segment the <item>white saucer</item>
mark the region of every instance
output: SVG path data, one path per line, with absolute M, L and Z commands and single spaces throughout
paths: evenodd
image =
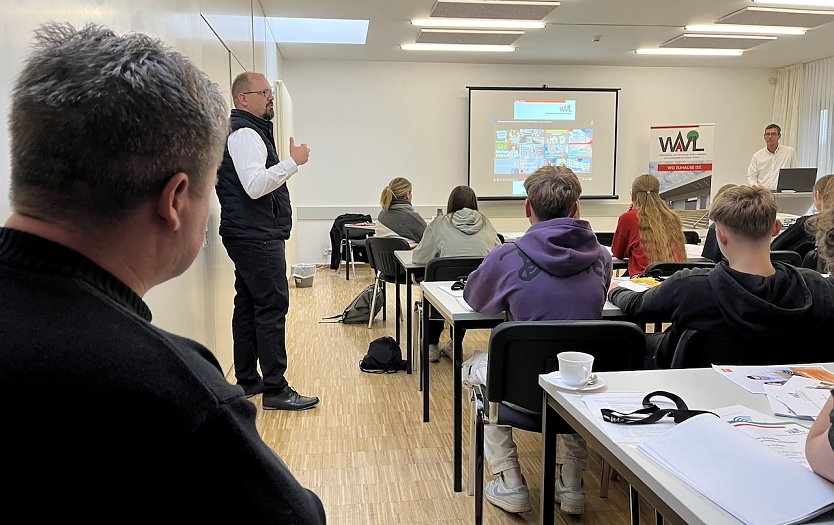
M 569 385 L 563 382 L 559 371 L 554 371 L 545 376 L 548 382 L 563 390 L 579 392 L 579 391 L 583 392 L 594 391 L 603 387 L 608 383 L 604 377 L 598 376 L 597 382 L 589 386 L 580 387 Z

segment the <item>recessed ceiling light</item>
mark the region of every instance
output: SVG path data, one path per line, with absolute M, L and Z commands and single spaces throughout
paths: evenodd
M 513 52 L 515 48 L 509 45 L 486 45 L 464 44 L 442 44 L 420 43 L 414 43 L 412 44 L 402 44 L 400 49 L 412 51 L 451 51 L 474 52 Z
M 766 5 L 771 5 L 775 4 L 780 5 L 795 5 L 813 7 L 830 7 L 834 8 L 834 0 L 752 0 L 754 3 Z
M 649 55 L 679 55 L 702 56 L 738 56 L 742 55 L 743 51 L 739 49 L 721 49 L 699 48 L 644 48 L 635 50 L 635 53 Z
M 427 19 L 415 19 L 411 20 L 411 24 L 419 27 L 444 28 L 473 28 L 496 29 L 540 29 L 546 26 L 545 22 L 534 20 L 511 20 L 489 19 L 466 19 L 444 18 L 431 18 Z
M 465 34 L 489 34 L 510 35 L 514 34 L 521 35 L 525 34 L 523 30 L 506 30 L 474 29 L 422 29 L 422 33 L 438 33 L 449 34 L 453 33 L 458 34 L 462 33 Z
M 757 35 L 735 34 L 710 34 L 686 33 L 682 36 L 686 38 L 699 38 L 722 39 L 739 39 L 762 40 L 776 40 L 777 36 L 765 35 Z
M 803 35 L 807 30 L 806 28 L 775 26 L 739 25 L 727 24 L 713 24 L 711 25 L 689 25 L 684 27 L 686 31 L 713 33 L 740 34 L 779 35 Z

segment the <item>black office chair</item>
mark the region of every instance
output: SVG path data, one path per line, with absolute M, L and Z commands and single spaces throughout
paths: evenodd
M 606 320 L 562 321 L 505 322 L 493 329 L 489 342 L 486 387 L 479 385 L 473 387 L 471 396 L 473 417 L 471 433 L 470 468 L 470 493 L 475 493 L 475 523 L 480 524 L 483 518 L 483 434 L 485 425 L 506 425 L 533 432 L 541 432 L 543 391 L 538 384 L 538 376 L 558 369 L 557 354 L 564 351 L 580 351 L 595 355 L 593 369 L 597 372 L 638 369 L 642 366 L 645 350 L 645 335 L 637 325 L 628 322 Z M 571 428 L 563 421 L 556 433 L 572 433 Z M 606 472 L 603 476 L 603 483 L 609 478 Z
M 385 301 L 386 293 L 386 283 L 395 283 L 399 272 L 399 282 L 405 282 L 405 271 L 397 262 L 393 252 L 397 250 L 409 250 L 410 246 L 406 239 L 399 237 L 370 237 L 365 240 L 365 245 L 370 265 L 375 273 L 375 285 L 381 288 L 381 295 Z M 375 315 L 375 303 L 377 294 L 375 292 L 371 310 L 372 314 L 369 319 L 368 328 L 371 328 Z M 384 307 L 383 308 L 383 320 L 387 319 Z M 395 307 L 400 308 L 399 303 Z
M 498 239 L 502 244 L 506 242 L 505 239 L 504 235 L 499 232 L 497 234 Z
M 683 332 L 676 346 L 672 359 L 671 368 L 691 368 L 710 367 L 714 364 L 739 366 L 778 365 L 790 363 L 812 363 L 829 361 L 831 356 L 827 346 L 813 342 L 814 334 L 800 333 L 785 326 L 781 326 L 762 334 L 752 335 L 746 333 L 719 331 L 703 331 L 688 329 Z
M 806 268 L 813 269 L 821 273 L 826 273 L 823 261 L 818 256 L 818 252 L 816 248 L 814 248 L 806 253 L 802 261 L 801 267 Z
M 366 239 L 374 235 L 374 231 L 370 230 L 354 228 L 348 228 L 346 223 L 340 226 L 341 232 L 340 250 L 341 258 L 351 268 L 346 268 L 346 279 L 350 280 L 350 270 L 355 277 L 355 265 L 356 261 L 365 262 L 369 262 L 366 247 Z
M 771 250 L 770 255 L 771 261 L 778 261 L 782 262 L 798 267 L 802 267 L 802 258 L 798 252 L 790 250 Z
M 602 245 L 610 247 L 612 245 L 614 233 L 612 232 L 595 232 L 596 238 L 597 236 L 598 242 Z
M 441 257 L 430 260 L 426 265 L 423 280 L 426 281 L 453 281 L 461 279 L 466 279 L 471 272 L 478 268 L 484 257 Z M 422 314 L 424 306 L 423 302 L 419 301 L 416 305 L 417 309 L 417 318 L 420 322 L 416 331 L 417 347 L 422 350 L 422 343 L 427 327 L 423 326 L 422 320 L 423 316 Z M 443 321 L 441 317 L 433 311 L 429 313 L 432 321 Z M 454 336 L 462 338 L 463 334 L 461 333 Z M 421 380 L 423 372 L 421 367 Z
M 681 262 L 663 261 L 649 264 L 644 271 L 645 274 L 657 277 L 668 277 L 680 270 L 688 268 L 712 268 L 717 264 L 713 262 L 701 261 L 687 261 Z
M 692 244 L 697 245 L 701 243 L 700 235 L 697 231 L 693 230 L 684 230 L 683 232 L 686 244 Z

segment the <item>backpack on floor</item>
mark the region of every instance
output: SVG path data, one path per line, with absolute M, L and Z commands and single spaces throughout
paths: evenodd
M 376 291 L 376 302 L 374 306 L 374 315 L 378 314 L 381 309 L 385 306 L 385 299 L 380 290 L 373 284 L 367 287 L 354 298 L 341 314 L 323 318 L 324 322 L 337 322 L 347 324 L 355 324 L 368 323 L 370 319 L 370 312 L 375 289 Z
M 395 339 L 389 336 L 385 336 L 374 340 L 370 343 L 368 351 L 364 358 L 360 361 L 359 365 L 360 371 L 371 373 L 396 373 L 397 371 L 406 370 L 407 366 L 407 362 L 402 359 L 402 353 L 400 348 Z

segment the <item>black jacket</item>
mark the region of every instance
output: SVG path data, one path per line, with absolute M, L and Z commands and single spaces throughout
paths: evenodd
M 331 257 L 330 268 L 335 270 L 338 269 L 342 258 L 340 251 L 340 244 L 344 234 L 344 225 L 348 224 L 364 222 L 371 222 L 371 216 L 367 214 L 359 214 L 347 213 L 338 216 L 335 220 L 330 231 L 331 249 Z M 359 260 L 366 260 L 360 256 Z
M 221 207 L 219 234 L 223 237 L 242 238 L 256 240 L 285 240 L 289 238 L 292 225 L 292 212 L 289 192 L 285 184 L 268 194 L 254 200 L 246 193 L 236 172 L 226 143 L 221 165 L 218 170 L 217 193 Z M 272 123 L 242 110 L 232 109 L 229 123 L 231 133 L 242 128 L 250 128 L 257 132 L 267 148 L 266 169 L 276 164 L 279 160 L 274 141 Z
M 771 243 L 771 250 L 789 250 L 796 251 L 802 257 L 815 248 L 815 237 L 805 230 L 805 224 L 809 216 L 800 216 L 794 223 L 779 234 Z

